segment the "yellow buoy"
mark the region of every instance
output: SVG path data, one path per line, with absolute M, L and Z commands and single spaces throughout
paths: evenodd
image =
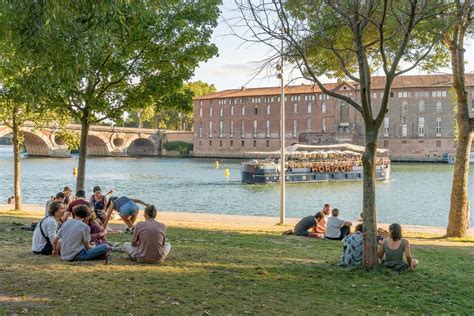
M 226 168 L 224 173 L 225 177 L 229 177 L 230 175 L 229 169 L 227 168 Z
M 217 169 L 219 168 L 219 162 L 216 160 L 214 163 L 214 168 Z
M 76 177 L 77 177 L 78 171 L 76 167 L 73 167 L 73 176 Z

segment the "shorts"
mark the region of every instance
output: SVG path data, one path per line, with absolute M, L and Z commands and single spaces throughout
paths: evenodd
M 121 216 L 132 216 L 138 213 L 139 209 L 138 205 L 133 201 L 129 200 L 131 201 L 129 201 L 120 207 L 118 211 Z

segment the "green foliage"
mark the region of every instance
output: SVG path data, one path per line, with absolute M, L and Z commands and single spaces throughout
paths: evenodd
M 193 149 L 193 144 L 181 141 L 173 141 L 171 142 L 167 142 L 164 144 L 164 148 L 168 151 L 177 151 L 183 156 L 189 156 L 190 151 L 194 150 Z
M 67 147 L 69 151 L 73 151 L 78 149 L 80 145 L 80 135 L 78 132 L 66 130 L 67 129 L 61 129 L 60 131 L 55 133 L 56 137 L 56 142 L 61 145 L 63 144 Z

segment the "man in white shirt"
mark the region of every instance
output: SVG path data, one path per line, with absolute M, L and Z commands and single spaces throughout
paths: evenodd
M 53 247 L 52 246 L 52 242 L 56 237 L 58 224 L 60 223 L 60 220 L 63 215 L 65 207 L 60 201 L 53 201 L 50 205 L 48 215 L 36 225 L 33 235 L 32 240 L 32 251 L 37 254 L 50 255 L 52 254 Z
M 339 210 L 336 208 L 332 210 L 332 216 L 327 219 L 326 230 L 325 235 L 326 239 L 335 240 L 340 240 L 344 239 L 344 237 L 350 233 L 350 227 L 352 226 L 352 222 L 345 221 L 338 218 Z

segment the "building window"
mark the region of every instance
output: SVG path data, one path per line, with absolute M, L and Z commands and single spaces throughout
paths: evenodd
M 266 137 L 270 137 L 270 121 L 268 120 L 266 120 Z
M 296 113 L 297 113 L 298 109 L 297 110 L 298 106 L 296 103 L 295 103 L 293 107 L 293 112 Z
M 235 115 L 234 114 L 234 106 L 231 106 L 231 116 Z
M 209 114 L 210 117 L 212 117 L 213 113 L 213 109 L 214 108 L 210 107 Z
M 377 98 L 377 92 L 373 92 L 372 94 L 372 98 L 375 99 Z
M 222 117 L 224 113 L 223 107 L 221 107 L 220 110 L 220 116 Z
M 230 147 L 233 147 L 234 143 L 234 141 L 232 140 L 230 140 Z
M 223 121 L 220 121 L 219 124 L 219 137 L 223 137 Z
M 253 142 L 253 147 L 257 147 L 257 142 L 255 139 Z
M 392 92 L 390 92 L 390 97 L 393 98 L 394 97 L 394 93 Z
M 320 112 L 325 113 L 327 112 L 327 106 L 325 102 L 323 103 L 322 104 L 322 111 Z
M 202 117 L 203 113 L 203 110 L 201 106 L 199 109 L 199 117 Z
M 266 140 L 266 146 L 267 148 L 270 147 L 270 141 L 268 140 Z
M 233 138 L 234 134 L 234 123 L 232 120 L 230 123 L 230 137 Z
M 441 137 L 442 135 L 442 118 L 437 118 L 436 123 L 436 135 L 437 137 Z
M 241 140 L 241 147 L 244 147 L 245 145 L 245 141 L 243 140 Z
M 472 99 L 472 101 L 471 110 L 474 111 L 474 99 Z
M 383 146 L 384 148 L 388 148 L 389 144 L 389 141 L 388 140 L 384 140 Z
M 436 140 L 436 147 L 439 147 L 437 148 L 441 147 L 441 140 Z
M 345 102 L 341 102 L 340 107 L 340 123 L 349 123 L 349 105 L 346 103 Z
M 202 145 L 202 140 L 199 140 L 199 147 L 203 146 Z
M 242 106 L 241 114 L 244 115 L 245 115 L 245 106 Z
M 209 146 L 213 147 L 212 146 L 212 140 L 209 140 Z
M 406 117 L 403 117 L 402 120 L 402 137 L 407 137 L 408 132 L 407 128 Z
M 203 130 L 202 122 L 199 122 L 199 138 L 202 138 Z
M 256 104 L 254 107 L 254 115 L 257 115 L 258 113 L 258 107 Z
M 424 117 L 419 117 L 418 128 L 418 136 L 420 137 L 424 137 L 425 130 L 424 123 Z
M 213 137 L 213 125 L 212 121 L 210 122 L 209 123 L 209 137 L 213 138 L 211 137 Z
M 403 101 L 402 104 L 402 110 L 404 113 L 408 112 L 408 105 L 407 101 Z
M 384 120 L 384 137 L 388 137 L 389 135 L 389 117 L 385 117 Z
M 266 109 L 266 113 L 268 116 L 271 112 L 271 106 L 269 105 L 267 105 Z
M 253 136 L 254 138 L 257 137 L 257 120 L 254 120 L 253 123 Z
M 424 100 L 420 100 L 419 103 L 419 112 L 424 112 L 425 110 L 425 104 Z
M 447 96 L 447 91 L 442 91 L 442 95 L 440 96 L 445 97 Z
M 219 146 L 222 147 L 223 143 L 223 142 L 221 139 L 219 142 Z
M 310 103 L 308 103 L 307 107 L 307 111 L 308 113 L 312 113 L 312 104 Z
M 307 131 L 311 131 L 312 127 L 312 120 L 313 119 L 309 118 L 307 120 Z
M 438 111 L 442 111 L 443 109 L 443 105 L 441 101 L 437 101 L 436 104 L 436 110 Z
M 321 124 L 321 126 L 322 132 L 326 132 L 326 120 L 327 119 L 323 118 Z
M 241 122 L 241 138 L 245 138 L 245 123 L 243 119 Z
M 297 136 L 297 120 L 293 120 L 293 137 L 296 138 Z

